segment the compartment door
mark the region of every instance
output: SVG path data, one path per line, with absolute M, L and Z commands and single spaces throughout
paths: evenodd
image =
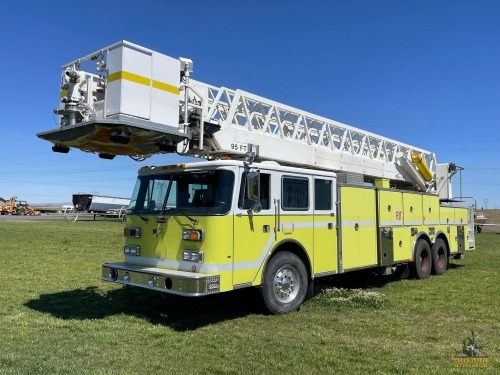
M 339 253 L 339 271 L 343 271 L 368 267 L 377 265 L 377 234 L 376 211 L 376 193 L 375 189 L 362 187 L 342 186 L 339 189 L 340 210 L 339 215 L 340 250 Z

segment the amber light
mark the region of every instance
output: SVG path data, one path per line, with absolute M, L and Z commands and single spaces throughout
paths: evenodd
M 198 241 L 198 242 L 203 240 L 203 232 L 200 230 L 184 230 L 182 234 L 182 236 L 183 240 L 194 241 Z
M 140 236 L 140 228 L 130 227 L 125 227 L 124 230 L 124 236 L 127 237 L 132 237 L 139 238 Z
M 175 165 L 170 165 L 161 167 L 162 170 L 172 170 L 181 169 L 185 169 L 186 165 L 187 164 L 177 164 Z

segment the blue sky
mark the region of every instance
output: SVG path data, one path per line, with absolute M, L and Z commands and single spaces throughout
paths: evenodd
M 73 4 L 53 1 L 6 2 L 0 14 L 0 30 L 2 37 L 0 108 L 2 121 L 0 139 L 0 197 L 9 198 L 12 194 L 30 203 L 69 202 L 73 193 L 85 192 L 127 197 L 131 194 L 138 168 L 142 165 L 170 164 L 177 161 L 174 156 L 154 156 L 142 164 L 125 157 L 102 161 L 95 155 L 75 150 L 66 155 L 51 152 L 51 144 L 36 137 L 36 133 L 55 128 L 56 124 L 52 109 L 58 106 L 60 66 L 70 61 L 123 39 L 133 42 L 174 57 L 190 57 L 194 62 L 194 78 L 209 84 L 247 91 L 434 152 L 441 163 L 452 161 L 466 169 L 462 173 L 462 195 L 476 197 L 479 207 L 500 208 L 500 148 L 497 144 L 500 139 L 500 2 L 493 0 L 411 0 L 253 1 L 123 1 L 87 1 Z M 457 175 L 453 189 L 456 196 L 460 194 Z

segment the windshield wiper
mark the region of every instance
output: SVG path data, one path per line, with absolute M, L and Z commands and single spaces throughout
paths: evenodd
M 145 217 L 140 214 L 138 209 L 132 208 L 134 209 L 131 209 L 127 210 L 131 213 L 136 215 L 146 223 L 148 223 L 149 219 Z
M 163 221 L 158 221 L 158 219 L 162 218 L 163 215 L 167 206 L 168 200 L 170 193 L 173 181 L 173 174 L 174 173 L 170 174 L 169 184 L 167 188 L 167 189 L 162 206 L 161 212 L 160 213 L 156 221 L 159 222 L 165 222 Z
M 166 211 L 174 211 L 180 213 L 191 221 L 193 225 L 197 225 L 198 224 L 198 220 L 192 218 L 183 212 L 183 210 L 187 210 L 185 209 L 173 207 L 167 207 L 168 201 L 170 194 L 173 182 L 173 172 L 170 176 L 169 184 L 166 192 L 161 211 L 159 215 L 156 219 L 157 224 L 158 223 L 164 223 L 167 221 L 166 220 L 163 216 Z
M 169 207 L 171 208 L 166 208 L 164 211 L 168 212 L 173 211 L 177 212 L 181 214 L 187 218 L 191 221 L 193 225 L 197 225 L 198 224 L 198 220 L 192 218 L 185 213 L 184 210 L 187 210 L 187 208 L 181 208 Z M 159 217 L 155 220 L 159 223 L 162 223 L 166 222 L 166 219 L 162 217 Z

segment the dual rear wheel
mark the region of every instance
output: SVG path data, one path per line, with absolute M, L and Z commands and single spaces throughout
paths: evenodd
M 448 257 L 448 250 L 446 244 L 442 239 L 438 238 L 431 247 L 427 241 L 423 239 L 418 240 L 415 250 L 415 260 L 413 264 L 414 272 L 417 278 L 422 279 L 428 278 L 431 274 L 440 275 L 446 272 L 449 264 Z

